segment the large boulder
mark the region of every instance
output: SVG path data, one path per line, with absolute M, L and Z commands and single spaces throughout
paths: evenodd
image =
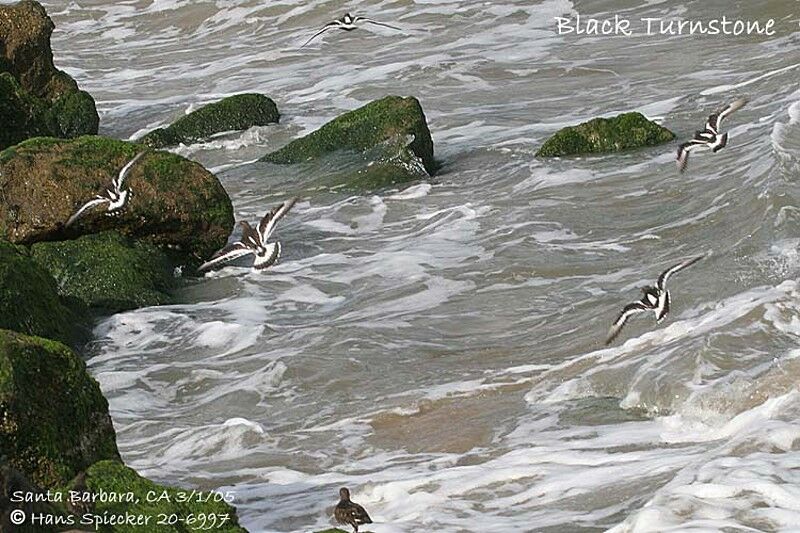
M 563 128 L 547 140 L 535 155 L 539 157 L 556 157 L 617 152 L 637 148 L 657 145 L 671 141 L 676 137 L 671 131 L 649 120 L 640 113 L 632 112 L 619 115 L 610 119 L 598 118 L 575 126 Z
M 67 230 L 65 223 L 84 203 L 105 192 L 122 167 L 145 147 L 132 143 L 100 137 L 87 136 L 71 140 L 44 138 L 31 139 L 0 153 L 0 237 L 15 243 L 31 244 L 39 241 L 59 240 L 112 230 L 127 236 L 179 251 L 185 256 L 199 259 L 207 257 L 226 243 L 234 222 L 232 206 L 229 197 L 216 177 L 200 165 L 177 155 L 165 152 L 149 152 L 133 167 L 124 184 L 133 192 L 124 211 L 113 217 L 105 216 L 102 207 L 91 210 Z
M 14 5 L 0 6 L 0 72 L 9 74 L 0 81 L 0 121 L 3 125 L 3 130 L 0 134 L 0 150 L 30 137 L 43 135 L 66 137 L 98 133 L 99 118 L 94 101 L 89 94 L 79 89 L 77 84 L 69 75 L 55 68 L 50 40 L 54 25 L 41 4 L 31 0 L 24 0 Z M 15 86 L 10 79 L 17 81 Z
M 174 266 L 165 251 L 147 242 L 134 241 L 115 232 L 107 232 L 101 234 L 89 235 L 68 241 L 36 243 L 31 249 L 33 259 L 50 273 L 57 280 L 60 293 L 64 296 L 79 300 L 87 307 L 111 313 L 143 307 L 165 304 L 171 301 L 168 293 L 174 284 Z
M 48 272 L 33 261 L 24 247 L 16 246 L 0 240 L 0 328 L 13 330 L 24 334 L 52 338 L 71 345 L 77 344 L 86 339 L 88 331 L 81 326 L 83 320 L 78 316 L 81 309 L 74 302 L 60 296 L 56 282 Z
M 8 464 L 23 473 L 31 482 L 44 488 L 51 488 L 65 484 L 82 470 L 99 461 L 119 458 L 113 426 L 108 411 L 108 404 L 97 383 L 88 373 L 82 359 L 63 344 L 37 337 L 31 337 L 0 329 L 0 457 L 5 457 Z
M 382 147 L 388 147 L 391 157 L 379 157 L 379 164 L 395 159 L 404 160 L 418 159 L 428 175 L 433 175 L 438 167 L 434 157 L 434 146 L 422 107 L 416 98 L 408 97 L 389 96 L 339 116 L 305 137 L 296 140 L 279 150 L 263 157 L 262 161 L 278 164 L 290 164 L 310 161 L 338 151 L 347 151 L 359 153 L 367 153 L 372 150 L 382 151 Z M 403 177 L 402 166 L 394 165 L 393 182 Z M 405 153 L 397 155 L 394 150 L 399 145 Z M 415 172 L 408 180 L 419 178 Z
M 218 133 L 237 130 L 243 130 L 256 126 L 265 126 L 279 121 L 280 115 L 274 101 L 261 94 L 241 94 L 232 96 L 200 108 L 179 119 L 168 127 L 154 130 L 141 139 L 142 143 L 154 148 L 159 148 L 181 144 L 188 144 L 204 140 Z
M 233 498 L 223 493 L 213 493 L 163 486 L 141 477 L 132 469 L 117 461 L 103 461 L 91 466 L 79 479 L 77 488 L 74 481 L 68 488 L 75 494 L 108 494 L 131 495 L 133 501 L 105 501 L 102 497 L 84 507 L 84 511 L 97 515 L 125 515 L 138 517 L 142 520 L 149 520 L 147 524 L 141 524 L 135 527 L 127 527 L 108 529 L 117 532 L 154 531 L 161 533 L 180 533 L 203 530 L 221 533 L 246 533 L 245 529 L 239 526 L 235 508 L 227 503 Z M 167 520 L 165 524 L 157 525 L 160 516 L 175 517 L 175 521 Z

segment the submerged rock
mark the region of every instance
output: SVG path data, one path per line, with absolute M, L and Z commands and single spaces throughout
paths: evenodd
M 74 303 L 60 296 L 56 282 L 48 272 L 33 261 L 25 248 L 0 241 L 0 328 L 12 330 L 29 335 L 47 337 L 72 345 L 86 339 L 87 333 Z
M 204 258 L 225 245 L 234 223 L 232 206 L 229 197 L 216 177 L 201 166 L 182 157 L 166 152 L 148 152 L 132 169 L 125 183 L 132 195 L 124 211 L 113 217 L 106 216 L 102 208 L 91 210 L 70 228 L 65 228 L 66 221 L 86 202 L 98 194 L 104 193 L 124 165 L 145 148 L 137 144 L 100 137 L 87 136 L 71 140 L 44 138 L 32 139 L 0 152 L 0 187 L 3 191 L 0 201 L 0 237 L 15 243 L 29 244 L 115 230 L 123 235 L 180 251 L 185 257 Z
M 536 154 L 539 157 L 555 157 L 616 152 L 635 148 L 658 145 L 672 140 L 676 137 L 671 131 L 649 120 L 640 113 L 632 111 L 609 119 L 599 118 L 575 126 L 563 128 L 546 141 Z
M 0 79 L 0 122 L 3 126 L 0 136 L 0 150 L 34 136 L 74 137 L 79 135 L 96 134 L 98 130 L 99 120 L 94 101 L 89 94 L 79 89 L 77 84 L 69 75 L 55 68 L 49 39 L 55 26 L 40 3 L 30 0 L 25 0 L 14 5 L 0 6 L 0 73 L 6 73 Z
M 32 246 L 32 258 L 56 278 L 61 295 L 80 300 L 85 306 L 111 313 L 143 307 L 170 303 L 168 292 L 174 285 L 173 271 L 176 265 L 170 260 L 166 253 L 154 245 L 144 242 L 136 242 L 115 232 L 84 236 L 72 241 L 38 243 Z
M 27 336 L 0 329 L 0 457 L 5 457 L 9 465 L 23 473 L 32 482 L 44 488 L 51 488 L 65 484 L 80 471 L 101 460 L 119 458 L 113 426 L 108 411 L 108 404 L 97 383 L 88 373 L 82 359 L 63 344 L 37 337 Z
M 434 146 L 422 107 L 416 98 L 408 97 L 388 96 L 340 116 L 305 137 L 296 140 L 279 150 L 263 157 L 261 161 L 279 164 L 289 164 L 305 162 L 339 151 L 347 151 L 366 154 L 365 162 L 379 164 L 377 168 L 365 172 L 378 177 L 378 182 L 389 181 L 394 183 L 420 178 L 417 166 L 413 170 L 405 169 L 401 162 L 419 161 L 426 174 L 433 175 L 438 167 L 434 157 Z M 376 150 L 382 154 L 389 153 L 391 157 L 370 157 L 368 152 Z
M 147 524 L 142 524 L 136 528 L 120 529 L 120 531 L 157 531 L 161 533 L 179 533 L 204 530 L 220 533 L 246 533 L 245 529 L 239 526 L 235 508 L 225 501 L 226 497 L 225 493 L 212 493 L 182 489 L 160 485 L 140 476 L 132 469 L 117 461 L 101 461 L 88 468 L 80 480 L 80 493 L 89 494 L 88 501 L 92 495 L 102 494 L 122 496 L 111 500 L 123 501 L 105 501 L 101 498 L 87 505 L 88 512 L 98 515 L 128 515 L 150 520 Z M 169 522 L 155 527 L 160 516 L 172 517 L 173 515 L 178 519 L 170 526 Z M 70 485 L 67 490 L 75 490 L 74 485 Z M 196 521 L 190 524 L 186 519 Z
M 229 97 L 217 102 L 204 106 L 181 118 L 168 127 L 154 130 L 141 139 L 142 143 L 155 148 L 193 143 L 204 140 L 218 133 L 237 130 L 243 130 L 256 126 L 263 126 L 278 122 L 280 117 L 277 106 L 273 100 L 261 94 L 241 94 Z

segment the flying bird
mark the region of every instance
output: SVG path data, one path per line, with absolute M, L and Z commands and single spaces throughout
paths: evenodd
M 671 296 L 666 287 L 666 283 L 671 276 L 703 259 L 706 256 L 700 256 L 685 261 L 669 268 L 660 275 L 655 286 L 647 286 L 642 288 L 643 296 L 639 301 L 626 305 L 609 330 L 606 345 L 610 344 L 615 340 L 630 317 L 643 312 L 654 311 L 656 323 L 661 323 L 666 317 L 670 310 Z
M 736 100 L 720 111 L 712 114 L 708 118 L 704 130 L 696 132 L 693 139 L 680 145 L 677 151 L 677 165 L 680 172 L 685 171 L 688 163 L 689 154 L 693 151 L 699 149 L 709 149 L 715 153 L 725 147 L 728 141 L 728 132 L 721 133 L 721 127 L 724 119 L 747 104 L 747 98 L 741 98 Z
M 279 259 L 281 252 L 281 243 L 276 241 L 270 244 L 269 239 L 275 229 L 277 222 L 289 212 L 298 199 L 294 197 L 285 201 L 264 216 L 255 229 L 247 221 L 241 221 L 240 224 L 243 230 L 241 239 L 226 246 L 214 254 L 211 259 L 199 267 L 200 272 L 216 268 L 237 259 L 251 254 L 255 256 L 253 268 L 257 270 L 262 270 L 271 266 Z
M 65 227 L 69 227 L 89 211 L 104 204 L 106 208 L 106 216 L 112 216 L 117 215 L 127 204 L 132 194 L 131 188 L 125 188 L 125 181 L 134 165 L 147 153 L 143 151 L 139 153 L 123 167 L 116 178 L 112 180 L 111 187 L 103 194 L 97 195 L 77 210 L 66 222 Z
M 360 505 L 351 501 L 349 489 L 345 488 L 339 489 L 340 500 L 334 510 L 334 516 L 337 522 L 342 525 L 351 525 L 354 529 L 354 533 L 358 533 L 358 525 L 371 524 L 372 520 L 364 508 Z
M 340 29 L 346 31 L 352 31 L 358 28 L 357 24 L 361 22 L 389 28 L 400 31 L 404 31 L 402 29 L 395 26 L 380 22 L 361 16 L 354 16 L 347 12 L 344 16 L 327 24 L 320 30 L 305 42 L 302 46 L 306 46 L 319 36 L 331 29 Z

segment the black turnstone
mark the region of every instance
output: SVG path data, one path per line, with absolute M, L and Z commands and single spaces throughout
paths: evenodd
M 339 489 L 340 500 L 334 509 L 334 517 L 339 524 L 352 526 L 354 529 L 354 533 L 358 533 L 358 525 L 371 524 L 372 520 L 366 511 L 362 506 L 351 501 L 349 489 L 345 488 Z
M 611 327 L 605 345 L 611 344 L 619 334 L 629 318 L 638 313 L 650 311 L 654 312 L 657 323 L 661 323 L 670 311 L 671 298 L 670 293 L 666 288 L 666 283 L 671 276 L 703 259 L 706 256 L 700 256 L 685 261 L 669 268 L 660 275 L 655 286 L 647 286 L 642 289 L 643 295 L 642 299 L 626 306 Z
M 747 102 L 747 98 L 740 98 L 730 104 L 724 109 L 709 116 L 704 130 L 696 132 L 693 139 L 680 145 L 677 152 L 677 165 L 680 172 L 682 172 L 686 169 L 690 152 L 697 149 L 709 149 L 713 152 L 716 153 L 727 145 L 728 137 L 728 133 L 721 133 L 721 128 L 723 120 L 736 111 L 745 106 Z
M 107 216 L 113 216 L 118 214 L 124 209 L 132 195 L 132 189 L 124 187 L 124 182 L 134 165 L 147 153 L 143 151 L 139 153 L 123 167 L 116 178 L 112 180 L 111 186 L 104 194 L 98 195 L 78 209 L 66 222 L 65 226 L 69 227 L 90 210 L 105 204 Z
M 255 229 L 246 221 L 239 222 L 243 229 L 241 239 L 228 245 L 214 254 L 211 259 L 199 267 L 199 271 L 206 271 L 223 265 L 234 260 L 251 254 L 255 256 L 253 268 L 257 270 L 262 270 L 271 266 L 280 258 L 281 246 L 280 242 L 269 243 L 268 239 L 272 234 L 278 221 L 289 212 L 298 199 L 294 197 L 285 201 L 264 216 Z
M 396 26 L 394 26 L 361 16 L 354 16 L 347 12 L 344 16 L 327 24 L 303 44 L 303 48 L 306 46 L 319 36 L 331 29 L 340 29 L 346 31 L 352 31 L 358 28 L 357 24 L 361 22 L 389 28 L 400 31 L 404 31 Z

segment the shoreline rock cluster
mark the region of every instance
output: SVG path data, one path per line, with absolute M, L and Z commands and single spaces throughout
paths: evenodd
M 243 532 L 229 503 L 144 502 L 141 495 L 148 491 L 177 491 L 144 479 L 122 463 L 107 402 L 77 351 L 88 341 L 94 317 L 172 302 L 174 289 L 182 282 L 174 273 L 191 271 L 226 243 L 234 226 L 233 204 L 218 178 L 200 165 L 160 148 L 202 141 L 222 132 L 278 123 L 281 116 L 274 101 L 261 94 L 239 94 L 201 108 L 132 142 L 98 136 L 99 119 L 93 98 L 54 65 L 49 37 L 55 27 L 42 6 L 35 0 L 0 7 L 0 188 L 0 531 L 10 530 L 9 514 L 14 505 L 73 519 L 82 512 L 172 514 L 213 513 L 230 515 L 230 519 L 214 531 Z M 398 184 L 432 178 L 440 168 L 426 116 L 417 98 L 388 96 L 337 117 L 315 131 L 263 157 L 260 164 L 309 166 L 310 172 L 334 156 L 340 171 L 320 185 L 374 191 Z M 635 112 L 609 120 L 600 119 L 558 132 L 540 149 L 539 156 L 552 157 L 623 150 L 670 141 L 675 135 Z M 133 197 L 115 217 L 97 208 L 70 226 L 65 223 L 78 208 L 108 188 L 123 165 L 145 150 L 125 181 Z M 71 491 L 81 493 L 133 490 L 139 501 L 91 504 L 85 507 L 38 501 L 13 504 L 10 496 L 16 491 L 36 494 Z M 30 531 L 62 531 L 73 527 L 36 527 Z M 182 527 L 168 526 L 159 531 L 183 531 Z M 109 525 L 101 531 L 126 531 Z

